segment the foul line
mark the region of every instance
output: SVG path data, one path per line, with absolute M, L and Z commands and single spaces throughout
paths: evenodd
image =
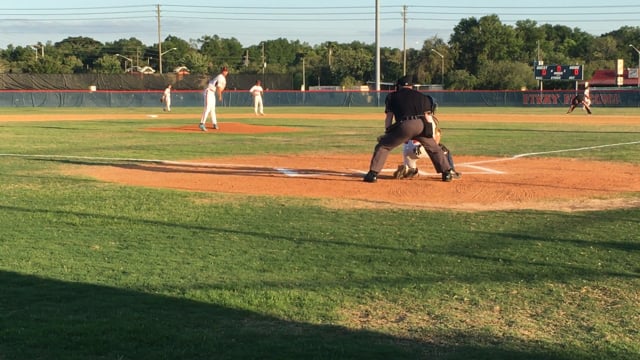
M 129 162 L 150 163 L 166 165 L 191 166 L 196 167 L 216 167 L 225 166 L 229 167 L 238 166 L 256 168 L 265 168 L 265 166 L 251 165 L 226 164 L 214 163 L 185 162 L 165 160 L 155 159 L 124 158 L 97 157 L 79 156 L 53 155 L 40 155 L 18 154 L 0 154 L 0 156 L 11 157 L 37 158 L 52 159 L 84 160 L 119 162 Z
M 52 155 L 38 155 L 5 153 L 0 155 L 0 157 L 13 157 L 32 158 L 55 159 L 80 160 L 95 161 L 120 162 L 152 163 L 156 164 L 182 166 L 203 167 L 240 167 L 260 169 L 264 169 L 269 167 L 257 165 L 208 163 L 174 161 L 155 159 L 125 158 L 98 157 L 78 156 Z M 609 144 L 577 148 L 566 149 L 527 153 L 515 155 L 511 157 L 455 164 L 460 166 L 469 167 L 486 173 L 499 174 L 504 174 L 504 172 L 476 165 L 483 164 L 515 160 L 521 158 L 556 153 L 570 152 L 590 150 L 611 147 L 640 144 L 640 141 L 634 141 L 623 143 Z M 351 174 L 325 172 L 320 171 L 309 174 L 301 173 L 291 168 L 271 168 L 275 171 L 290 177 L 299 177 L 323 175 L 337 175 L 348 176 Z M 359 170 L 350 169 L 356 173 L 365 173 Z M 394 169 L 383 169 L 386 171 L 394 171 Z M 419 172 L 423 174 L 428 174 L 421 171 Z
M 602 148 L 619 146 L 640 144 L 640 141 L 635 141 L 633 142 L 621 143 L 600 145 L 596 146 L 585 147 L 568 149 L 545 151 L 546 152 L 538 152 L 526 153 L 512 156 L 512 157 L 472 162 L 461 164 L 462 165 L 471 165 L 514 160 L 526 157 L 541 155 L 556 153 L 569 152 L 589 150 L 597 149 Z

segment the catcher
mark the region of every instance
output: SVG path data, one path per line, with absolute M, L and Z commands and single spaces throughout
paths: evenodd
M 426 150 L 417 140 L 408 140 L 403 147 L 403 164 L 398 166 L 398 168 L 393 175 L 395 179 L 408 179 L 418 175 L 419 171 L 417 167 L 417 160 L 424 158 L 429 158 Z M 452 155 L 450 150 L 445 145 L 440 142 L 441 138 L 442 130 L 438 127 L 434 125 L 435 128 L 434 133 L 434 139 L 439 145 L 446 156 L 451 166 L 453 173 L 452 179 L 459 179 L 462 174 L 456 171 Z

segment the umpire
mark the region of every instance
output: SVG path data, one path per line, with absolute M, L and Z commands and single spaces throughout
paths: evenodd
M 431 97 L 412 89 L 412 76 L 405 76 L 397 81 L 397 90 L 387 96 L 385 102 L 385 134 L 379 139 L 374 151 L 370 164 L 370 171 L 363 177 L 365 182 L 373 183 L 377 181 L 377 176 L 382 169 L 391 150 L 411 139 L 418 140 L 425 148 L 437 172 L 442 174 L 442 181 L 449 181 L 461 177 L 452 168 L 445 154 L 433 138 L 434 125 L 432 115 L 435 111 L 436 105 Z M 391 123 L 395 117 L 395 123 Z

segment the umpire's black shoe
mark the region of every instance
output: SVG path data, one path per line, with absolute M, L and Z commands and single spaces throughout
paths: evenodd
M 364 182 L 375 183 L 377 180 L 377 175 L 378 173 L 374 171 L 370 171 L 364 176 L 363 180 Z
M 457 172 L 452 169 L 450 169 L 442 174 L 442 181 L 449 182 L 453 180 L 456 180 L 461 178 L 461 174 Z

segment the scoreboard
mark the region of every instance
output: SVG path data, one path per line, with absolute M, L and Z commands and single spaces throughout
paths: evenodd
M 583 65 L 534 65 L 534 73 L 535 79 L 540 80 L 583 80 Z

